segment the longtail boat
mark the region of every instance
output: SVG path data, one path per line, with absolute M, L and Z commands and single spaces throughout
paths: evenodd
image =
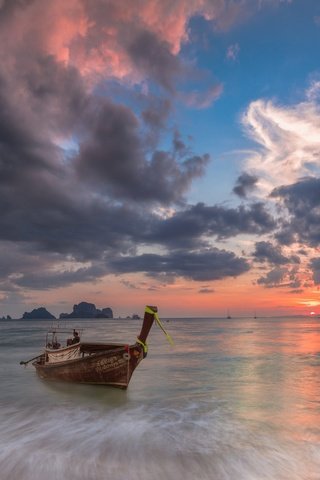
M 134 371 L 142 359 L 146 357 L 148 348 L 146 341 L 150 330 L 155 319 L 172 344 L 171 338 L 164 329 L 158 317 L 157 306 L 146 306 L 141 331 L 134 344 L 96 343 L 82 342 L 78 332 L 74 332 L 74 339 L 69 341 L 67 346 L 63 347 L 58 343 L 56 330 L 51 331 L 53 341 L 47 342 L 43 353 L 25 362 L 19 362 L 25 365 L 31 361 L 41 379 L 78 383 L 106 385 L 126 389 Z

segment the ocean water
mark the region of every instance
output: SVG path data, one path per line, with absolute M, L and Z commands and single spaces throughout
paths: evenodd
M 0 480 L 252 480 L 320 480 L 320 320 L 311 318 L 235 318 L 228 319 L 171 319 L 163 322 L 176 344 L 171 347 L 160 330 L 154 325 L 148 339 L 149 353 L 134 373 L 127 391 L 104 387 L 51 383 L 40 380 L 31 364 L 26 368 L 19 365 L 20 360 L 27 360 L 41 352 L 45 339 L 45 335 L 52 321 L 0 321 Z M 138 320 L 101 320 L 69 321 L 68 326 L 84 328 L 83 339 L 133 343 L 142 323 Z

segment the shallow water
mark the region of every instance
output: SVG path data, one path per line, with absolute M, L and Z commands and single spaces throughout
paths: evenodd
M 174 338 L 175 346 L 171 347 L 157 326 L 150 331 L 148 356 L 135 371 L 127 391 L 103 387 L 50 383 L 39 380 L 32 366 L 25 368 L 19 365 L 20 360 L 26 360 L 40 353 L 50 321 L 0 321 L 0 480 L 62 480 L 186 479 L 215 480 L 320 480 L 320 323 L 315 319 L 288 318 L 244 319 L 172 319 L 164 324 Z M 68 325 L 84 328 L 83 339 L 132 343 L 139 332 L 142 321 L 130 320 L 79 320 Z

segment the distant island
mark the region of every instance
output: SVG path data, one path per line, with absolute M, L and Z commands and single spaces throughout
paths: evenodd
M 70 314 L 66 313 L 61 313 L 59 317 L 60 319 L 73 318 L 113 318 L 113 313 L 112 308 L 108 307 L 100 309 L 97 309 L 95 305 L 91 303 L 85 302 L 81 302 L 73 306 L 73 310 Z
M 54 316 L 43 307 L 39 307 L 39 308 L 34 309 L 30 312 L 25 312 L 22 317 L 22 319 L 55 319 L 56 317 Z
M 94 304 L 83 301 L 73 306 L 73 311 L 70 313 L 61 313 L 59 316 L 60 319 L 77 318 L 113 318 L 113 310 L 109 307 L 99 309 L 98 310 Z M 22 319 L 28 319 L 26 320 L 37 319 L 56 319 L 56 317 L 43 307 L 33 309 L 31 312 L 25 312 L 22 317 Z

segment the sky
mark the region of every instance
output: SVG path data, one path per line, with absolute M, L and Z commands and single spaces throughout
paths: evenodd
M 98 308 L 111 307 L 115 316 L 142 314 L 145 304 L 158 305 L 160 316 L 183 317 L 221 316 L 320 315 L 319 287 L 320 283 L 320 2 L 314 0 L 67 0 L 0 0 L 0 316 L 22 317 L 23 312 L 42 306 L 55 315 L 71 312 L 73 305 L 86 300 Z

